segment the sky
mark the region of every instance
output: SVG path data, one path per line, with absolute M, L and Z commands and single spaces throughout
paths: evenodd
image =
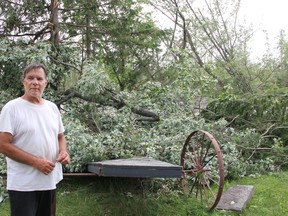
M 264 53 L 265 49 L 266 37 L 264 31 L 266 31 L 269 39 L 268 41 L 272 50 L 277 46 L 277 38 L 281 29 L 285 30 L 287 36 L 288 34 L 288 0 L 242 0 L 242 5 L 240 11 L 241 18 L 245 18 L 245 20 L 253 25 L 253 29 L 256 31 L 250 45 L 252 48 L 252 58 L 256 58 L 261 57 Z

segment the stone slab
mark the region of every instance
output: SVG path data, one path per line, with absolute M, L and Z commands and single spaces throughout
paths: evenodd
M 219 202 L 217 206 L 216 205 L 216 209 L 222 210 L 226 210 L 241 211 L 245 208 L 247 204 L 255 193 L 255 187 L 250 185 L 237 185 L 231 187 L 225 192 L 223 193 Z

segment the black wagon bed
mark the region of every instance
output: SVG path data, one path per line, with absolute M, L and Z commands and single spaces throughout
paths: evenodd
M 134 157 L 127 159 L 116 159 L 97 162 L 92 162 L 88 163 L 88 171 L 95 174 L 99 176 L 114 177 L 128 177 L 151 178 L 180 178 L 182 174 L 182 166 L 175 165 L 165 162 L 146 157 Z

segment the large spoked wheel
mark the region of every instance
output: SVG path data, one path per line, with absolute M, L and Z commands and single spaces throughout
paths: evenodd
M 211 211 L 216 207 L 221 197 L 223 191 L 224 181 L 224 163 L 219 145 L 215 138 L 208 132 L 199 130 L 191 133 L 187 138 L 184 145 L 181 153 L 181 157 L 180 164 L 183 168 L 181 182 L 184 192 L 194 196 Z

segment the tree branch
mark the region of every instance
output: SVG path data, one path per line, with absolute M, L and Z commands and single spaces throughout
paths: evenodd
M 75 91 L 71 90 L 67 90 L 62 98 L 55 102 L 59 109 L 61 105 L 62 104 L 68 101 L 73 98 L 77 98 L 90 102 L 97 103 L 101 105 L 105 105 L 109 104 L 117 109 L 119 109 L 127 105 L 126 104 L 123 100 L 116 99 L 115 94 L 112 90 L 106 89 L 106 91 L 113 95 L 107 100 L 102 100 L 98 98 L 92 97 L 83 96 L 83 95 Z M 146 109 L 142 108 L 138 108 L 132 107 L 131 112 L 141 116 L 143 116 L 144 117 L 136 118 L 137 121 L 146 121 L 153 122 L 160 121 L 160 120 L 159 116 L 155 113 Z M 108 101 L 109 99 L 115 103 L 111 105 Z M 102 94 L 105 95 L 105 93 Z
M 35 35 L 33 39 L 33 42 L 35 42 L 40 36 L 50 32 L 50 30 L 48 31 L 45 30 L 50 29 L 49 25 L 51 24 L 49 22 L 44 28 L 39 31 L 35 33 Z
M 136 114 L 143 116 L 146 116 L 142 118 L 139 118 L 136 120 L 141 121 L 158 121 L 160 120 L 159 116 L 155 114 L 156 113 L 150 111 L 143 108 L 131 108 L 131 111 Z

